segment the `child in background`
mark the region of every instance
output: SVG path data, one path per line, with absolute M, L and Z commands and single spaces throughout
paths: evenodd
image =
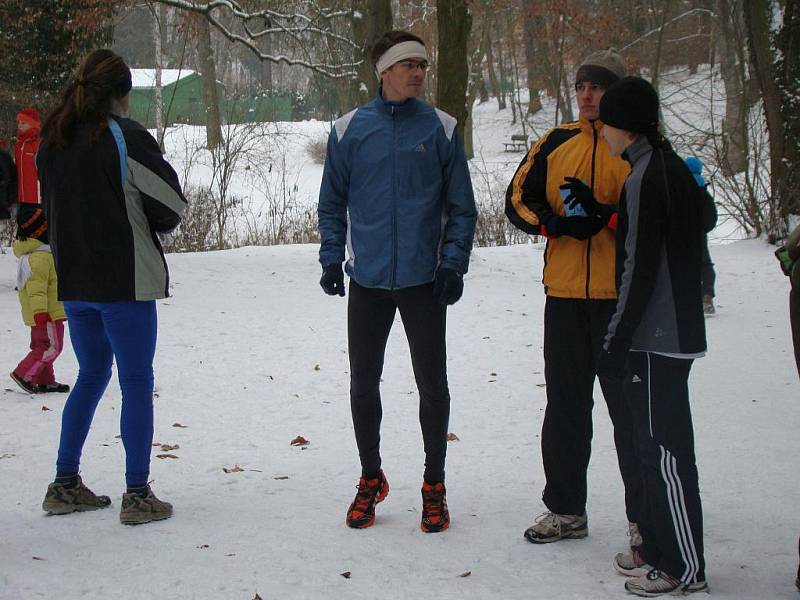
M 13 245 L 13 250 L 18 259 L 17 285 L 24 323 L 31 327 L 31 350 L 9 376 L 25 391 L 32 394 L 52 392 L 69 392 L 69 386 L 55 381 L 53 363 L 63 349 L 65 311 L 62 304 L 57 298 L 57 279 L 54 262 L 48 242 L 47 223 L 42 209 L 35 205 L 20 203 L 17 214 L 17 238 Z

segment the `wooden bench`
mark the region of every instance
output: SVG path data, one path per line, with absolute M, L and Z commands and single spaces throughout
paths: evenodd
M 528 149 L 528 135 L 522 134 L 512 134 L 510 142 L 504 142 L 504 152 L 526 152 Z

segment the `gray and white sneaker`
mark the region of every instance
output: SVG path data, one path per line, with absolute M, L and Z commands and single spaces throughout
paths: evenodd
M 643 541 L 637 523 L 629 522 L 629 545 L 632 549 L 637 547 L 641 545 Z
M 709 590 L 706 580 L 687 584 L 657 569 L 653 569 L 643 576 L 629 579 L 625 583 L 625 589 L 632 594 L 643 597 L 656 597 L 669 595 L 674 596 L 678 596 L 698 592 L 708 592 Z
M 166 519 L 171 517 L 173 513 L 173 508 L 171 504 L 167 502 L 159 500 L 154 494 L 148 485 L 143 493 L 123 493 L 122 502 L 120 513 L 120 519 L 121 523 L 131 525 L 143 524 L 153 521 Z
M 588 534 L 588 521 L 586 513 L 579 515 L 558 514 L 548 511 L 536 517 L 533 524 L 524 532 L 524 537 L 530 542 L 539 544 L 554 542 L 563 539 L 574 538 L 572 539 L 585 538 Z
M 616 571 L 622 575 L 629 577 L 640 577 L 645 575 L 653 569 L 652 565 L 647 564 L 636 549 L 631 549 L 629 552 L 616 554 L 613 561 L 613 565 Z
M 111 503 L 110 497 L 103 495 L 97 495 L 84 485 L 79 475 L 76 486 L 68 487 L 55 482 L 48 485 L 47 492 L 42 504 L 42 509 L 52 515 L 57 515 L 96 510 L 108 507 Z

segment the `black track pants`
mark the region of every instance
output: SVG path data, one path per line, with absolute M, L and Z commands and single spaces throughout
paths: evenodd
M 688 381 L 692 360 L 672 358 L 656 354 L 630 351 L 627 374 L 624 381 L 624 392 L 634 416 L 644 487 L 644 517 L 639 524 L 643 539 L 642 554 L 647 563 L 686 583 L 705 581 L 702 513 L 694 448 L 693 426 L 689 402 Z
M 561 514 L 581 514 L 585 511 L 587 495 L 587 470 L 591 453 L 593 393 L 596 365 L 610 319 L 616 307 L 616 300 L 591 300 L 558 298 L 547 296 L 544 323 L 544 351 L 547 404 L 541 436 L 542 452 L 546 481 L 542 499 L 550 511 Z M 618 462 L 625 489 L 626 514 L 630 522 L 638 522 L 641 508 L 641 486 L 632 417 L 623 397 L 621 383 L 601 380 L 601 386 L 613 425 Z
M 396 312 L 399 310 L 409 344 L 414 374 L 420 397 L 419 415 L 425 451 L 425 481 L 433 482 L 444 481 L 444 474 L 450 402 L 446 371 L 446 307 L 439 304 L 433 296 L 433 284 L 393 290 L 387 290 L 363 287 L 350 280 L 348 314 L 348 341 L 351 375 L 351 409 L 357 443 L 363 472 L 368 475 L 376 474 L 381 467 L 380 448 L 380 429 L 382 414 L 380 384 L 386 345 Z

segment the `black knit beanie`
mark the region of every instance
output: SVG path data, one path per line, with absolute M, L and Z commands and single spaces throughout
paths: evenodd
M 18 229 L 17 234 L 17 238 L 21 240 L 32 238 L 38 239 L 48 244 L 48 238 L 47 231 L 48 227 L 44 212 L 40 205 L 24 203 L 19 203 L 17 211 L 17 223 Z
M 609 87 L 602 96 L 599 107 L 599 118 L 603 123 L 619 129 L 646 135 L 653 135 L 658 132 L 659 100 L 657 93 L 650 83 L 640 77 L 629 76 L 621 79 Z

